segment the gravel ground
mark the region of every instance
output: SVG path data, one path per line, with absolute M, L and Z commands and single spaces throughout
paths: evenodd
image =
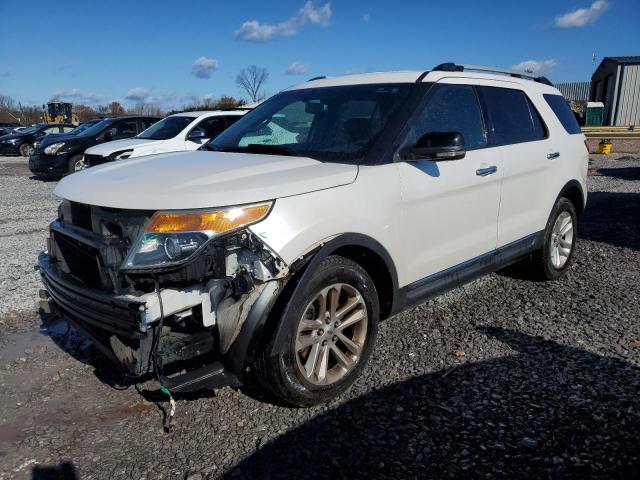
M 302 476 L 344 478 L 640 478 L 640 291 L 640 157 L 591 157 L 589 209 L 581 221 L 576 261 L 563 281 L 539 284 L 518 278 L 516 274 L 490 275 L 384 322 L 371 363 L 348 394 L 326 406 L 308 409 L 293 409 L 267 403 L 253 389 L 223 389 L 211 395 L 178 400 L 176 431 L 165 435 L 160 427 L 166 403 L 155 395 L 153 383 L 123 390 L 116 389 L 88 344 L 72 332 L 64 337 L 64 321 L 37 315 L 34 306 L 38 283 L 31 266 L 46 237 L 46 224 L 55 213 L 52 184 L 31 180 L 17 159 L 0 160 L 0 256 L 0 322 L 0 387 L 4 391 L 0 408 L 0 479 L 133 479 L 298 478 Z

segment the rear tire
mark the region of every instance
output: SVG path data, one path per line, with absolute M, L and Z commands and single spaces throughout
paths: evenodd
M 374 347 L 380 313 L 377 293 L 372 279 L 360 265 L 346 258 L 338 256 L 330 256 L 321 262 L 308 281 L 304 278 L 294 291 L 271 338 L 254 365 L 257 381 L 269 392 L 288 404 L 302 407 L 325 403 L 342 393 L 351 386 L 365 366 Z
M 19 151 L 21 156 L 29 157 L 30 156 L 34 153 L 34 146 L 28 143 L 24 143 L 26 144 L 22 144 L 19 148 Z
M 577 215 L 573 203 L 565 197 L 560 197 L 555 204 L 545 229 L 543 246 L 533 254 L 528 271 L 533 278 L 541 280 L 556 280 L 565 275 L 573 260 L 577 235 Z

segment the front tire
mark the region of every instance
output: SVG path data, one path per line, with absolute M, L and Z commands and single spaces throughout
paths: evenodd
M 543 280 L 556 280 L 565 275 L 573 260 L 577 235 L 577 215 L 573 203 L 565 197 L 560 197 L 553 208 L 545 230 L 544 243 L 541 249 L 534 253 L 531 266 L 531 273 L 535 278 Z
M 68 169 L 68 174 L 71 174 L 85 169 L 86 167 L 86 163 L 85 163 L 82 155 L 75 155 L 69 160 Z
M 21 156 L 29 157 L 30 156 L 34 153 L 34 149 L 33 145 L 26 143 L 24 144 L 23 144 L 19 147 L 19 151 Z
M 271 339 L 254 366 L 259 382 L 271 393 L 288 404 L 299 406 L 309 406 L 324 403 L 339 395 L 352 385 L 366 364 L 374 346 L 378 328 L 379 312 L 379 302 L 374 283 L 365 270 L 355 262 L 340 256 L 330 256 L 321 262 L 308 281 L 302 280 L 294 291 Z

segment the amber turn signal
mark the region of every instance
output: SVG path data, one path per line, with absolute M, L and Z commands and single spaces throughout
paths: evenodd
M 211 211 L 193 212 L 156 212 L 144 230 L 148 232 L 159 233 L 199 231 L 211 232 L 215 234 L 222 233 L 257 222 L 266 216 L 270 208 L 271 204 L 258 204 Z

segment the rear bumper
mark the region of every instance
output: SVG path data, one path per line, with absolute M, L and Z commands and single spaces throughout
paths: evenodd
M 41 153 L 36 153 L 29 157 L 29 168 L 32 173 L 39 176 L 59 176 L 67 173 L 68 165 L 67 156 L 63 154 L 55 156 L 48 156 Z

